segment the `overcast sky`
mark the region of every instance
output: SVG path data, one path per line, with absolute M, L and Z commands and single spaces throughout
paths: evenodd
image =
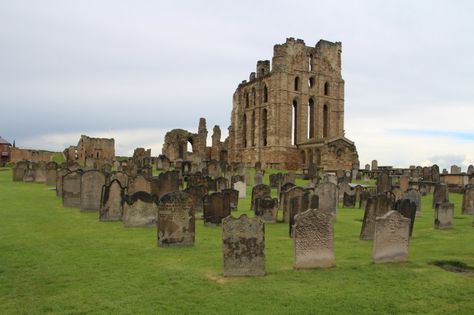
M 308 46 L 314 46 L 319 39 L 343 42 L 343 77 L 345 81 L 345 135 L 356 143 L 362 166 L 376 158 L 381 165 L 439 164 L 441 168 L 456 164 L 466 167 L 474 162 L 474 1 L 183 1 L 85 1 L 38 1 L 0 1 L 0 135 L 20 147 L 60 150 L 78 141 L 80 135 L 115 137 L 117 155 L 130 155 L 135 147 L 152 148 L 152 155 L 160 155 L 165 132 L 176 127 L 196 131 L 199 117 L 206 117 L 209 134 L 216 123 L 226 136 L 232 107 L 232 95 L 238 84 L 254 71 L 257 60 L 271 59 L 274 45 L 292 37 L 304 39 Z

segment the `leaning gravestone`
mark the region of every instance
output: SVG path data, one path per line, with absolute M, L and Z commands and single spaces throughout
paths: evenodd
M 157 220 L 158 208 L 156 196 L 150 194 L 142 191 L 139 191 L 130 196 L 126 195 L 123 202 L 123 213 L 122 220 L 124 224 L 124 227 L 146 227 L 155 226 Z
M 194 245 L 195 235 L 195 226 L 194 203 L 192 198 L 188 193 L 177 191 L 165 195 L 161 198 L 158 208 L 158 220 L 157 224 L 158 238 L 158 246 L 162 247 L 179 246 L 187 246 Z
M 294 268 L 298 269 L 309 268 L 323 268 L 335 266 L 334 244 L 334 227 L 333 229 L 334 213 L 329 210 L 310 209 L 295 216 L 295 224 L 293 228 L 294 252 Z
M 213 226 L 220 225 L 222 221 L 225 217 L 229 216 L 231 212 L 230 201 L 229 196 L 224 194 L 220 192 L 216 192 L 211 194 L 204 197 L 204 209 L 203 214 L 204 224 L 207 226 Z
M 265 222 L 263 223 L 276 223 L 277 219 L 278 209 L 278 200 L 277 198 L 273 198 L 266 196 L 268 197 L 258 198 L 256 200 L 255 207 L 255 215 L 262 218 L 261 219 Z
M 373 257 L 374 263 L 397 262 L 406 261 L 408 254 L 409 232 L 409 222 L 410 220 L 397 211 L 390 211 L 382 217 L 376 217 L 375 232 L 373 251 Z
M 385 194 L 381 194 L 368 198 L 367 203 L 364 214 L 360 236 L 360 240 L 372 240 L 374 237 L 376 221 L 376 218 L 385 215 L 390 209 L 389 203 L 390 204 L 389 200 Z
M 99 214 L 99 221 L 118 221 L 122 219 L 123 210 L 123 206 L 122 201 L 125 195 L 125 188 L 121 184 L 121 183 L 118 179 L 114 179 L 109 185 L 104 185 L 102 189 L 101 206 Z
M 238 181 L 233 184 L 234 189 L 238 190 L 239 195 L 239 199 L 245 199 L 246 197 L 246 184 L 242 181 Z
M 433 197 L 432 208 L 435 209 L 438 203 L 442 203 L 449 202 L 449 197 L 447 184 L 441 183 L 436 185 L 433 193 Z
M 316 187 L 315 192 L 318 195 L 319 199 L 319 209 L 322 210 L 329 210 L 336 214 L 337 202 L 338 194 L 337 189 L 337 185 L 334 184 L 329 182 L 328 182 L 321 184 Z
M 74 171 L 65 175 L 62 180 L 62 196 L 63 206 L 68 207 L 80 207 L 81 203 L 81 180 L 82 172 L 78 171 Z
M 265 236 L 264 223 L 260 218 L 256 217 L 250 219 L 244 214 L 237 219 L 230 216 L 226 217 L 222 222 L 223 228 L 223 248 L 224 268 L 223 273 L 225 277 L 244 276 L 265 276 Z
M 452 228 L 452 224 L 454 213 L 454 204 L 452 203 L 447 202 L 445 203 L 438 204 L 435 210 L 435 214 L 434 227 L 437 229 L 448 229 Z
M 81 194 L 80 207 L 81 211 L 100 211 L 100 203 L 101 199 L 102 187 L 106 184 L 106 180 L 105 176 L 102 172 L 95 170 L 91 170 L 83 173 L 81 177 Z
M 474 214 L 474 186 L 467 186 L 464 190 L 462 205 L 462 214 Z
M 261 185 L 257 185 L 252 188 L 251 206 L 251 210 L 255 210 L 255 200 L 258 198 L 270 197 L 271 195 L 271 190 L 270 186 L 263 184 L 259 184 Z

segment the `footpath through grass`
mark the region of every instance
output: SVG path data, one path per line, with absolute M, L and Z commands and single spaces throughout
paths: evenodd
M 430 195 L 423 198 L 423 215 L 416 220 L 407 263 L 375 265 L 371 262 L 372 242 L 358 240 L 363 212 L 358 209 L 339 209 L 335 230 L 335 246 L 337 267 L 323 270 L 292 270 L 293 248 L 286 223 L 266 224 L 266 276 L 258 278 L 222 278 L 221 229 L 204 227 L 202 221 L 196 221 L 196 245 L 189 248 L 156 248 L 156 228 L 125 229 L 120 222 L 98 222 L 98 213 L 80 213 L 78 209 L 63 208 L 54 191 L 41 184 L 12 183 L 10 170 L 0 172 L 0 313 L 27 314 L 49 313 L 138 314 L 148 313 L 161 314 L 301 314 L 368 313 L 374 314 L 391 313 L 474 314 L 474 277 L 447 271 L 431 264 L 434 260 L 455 260 L 474 267 L 474 229 L 471 225 L 472 217 L 460 215 L 461 196 L 452 194 L 450 198 L 456 204 L 453 230 L 443 231 L 434 230 Z M 243 213 L 250 214 L 248 198 L 242 202 L 236 215 Z

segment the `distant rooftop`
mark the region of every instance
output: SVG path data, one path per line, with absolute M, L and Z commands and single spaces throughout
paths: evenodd
M 10 143 L 6 140 L 0 136 L 0 144 L 2 145 L 6 144 L 11 146 L 11 143 Z

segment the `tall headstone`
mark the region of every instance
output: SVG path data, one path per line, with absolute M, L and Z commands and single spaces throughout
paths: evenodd
M 319 199 L 319 209 L 322 210 L 329 210 L 336 214 L 337 202 L 338 197 L 337 185 L 328 182 L 319 185 L 316 187 L 315 192 L 318 195 Z
M 384 193 L 379 195 L 373 196 L 368 198 L 367 203 L 364 214 L 360 236 L 360 240 L 372 240 L 374 237 L 376 221 L 376 218 L 385 215 L 390 209 L 390 203 L 389 199 Z
M 334 218 L 334 213 L 329 210 L 310 209 L 295 216 L 295 224 L 293 228 L 294 254 L 294 268 L 298 269 L 309 268 L 325 268 L 335 266 L 334 243 L 334 230 L 333 226 Z
M 434 227 L 437 229 L 451 229 L 452 227 L 453 218 L 454 214 L 454 204 L 452 203 L 447 202 L 445 203 L 437 204 L 437 206 L 435 210 L 435 214 Z
M 443 183 L 438 183 L 440 184 L 435 185 L 433 196 L 432 208 L 435 209 L 437 204 L 442 203 L 449 202 L 449 196 L 448 189 L 447 185 Z
M 122 220 L 124 224 L 124 227 L 150 227 L 156 225 L 158 211 L 158 207 L 157 203 L 156 196 L 150 194 L 142 191 L 139 191 L 130 196 L 128 195 L 125 196 L 123 204 L 123 213 Z
M 63 177 L 62 184 L 62 196 L 63 206 L 68 207 L 80 207 L 81 197 L 81 180 L 82 172 L 78 171 L 74 171 L 67 174 Z
M 226 217 L 222 222 L 223 228 L 223 248 L 224 268 L 223 273 L 225 277 L 246 276 L 265 276 L 265 230 L 263 221 L 259 217 L 249 218 L 244 214 L 237 219 L 230 216 Z
M 203 207 L 204 209 L 203 214 L 204 224 L 207 226 L 212 226 L 221 225 L 222 220 L 231 214 L 230 200 L 229 196 L 224 194 L 220 192 L 216 192 L 211 194 L 204 197 L 204 202 Z
M 195 235 L 195 226 L 194 203 L 192 198 L 188 193 L 177 191 L 164 195 L 160 200 L 158 210 L 157 235 L 158 239 L 158 246 L 162 247 L 177 246 L 189 246 L 194 245 Z
M 474 186 L 467 186 L 464 190 L 462 202 L 462 214 L 466 215 L 467 214 L 474 214 Z
M 105 175 L 101 172 L 96 170 L 91 170 L 83 173 L 81 177 L 81 194 L 80 207 L 81 211 L 99 211 L 101 198 L 102 188 L 106 183 L 106 179 Z
M 121 186 L 121 182 L 117 179 L 113 179 L 109 185 L 104 185 L 102 189 L 101 205 L 99 213 L 99 221 L 119 221 L 122 219 L 123 211 L 123 206 L 122 201 L 125 196 L 125 188 Z
M 404 193 L 408 190 L 409 186 L 409 176 L 405 175 L 401 175 L 403 176 L 400 176 L 399 181 L 400 186 L 400 190 Z
M 238 181 L 234 183 L 234 189 L 238 190 L 239 194 L 239 199 L 245 199 L 246 197 L 246 184 L 242 181 Z
M 372 172 L 373 171 L 378 170 L 378 161 L 376 160 L 372 160 L 371 165 Z
M 384 216 L 376 218 L 374 243 L 373 248 L 373 257 L 374 263 L 397 262 L 406 261 L 408 256 L 409 232 L 409 222 L 410 220 L 397 211 L 392 210 L 385 214 Z
M 392 186 L 391 179 L 388 173 L 384 172 L 382 172 L 378 175 L 377 180 L 377 193 L 384 193 L 392 190 Z
M 402 198 L 408 199 L 415 203 L 416 205 L 416 211 L 417 215 L 420 215 L 421 213 L 421 194 L 418 190 L 414 189 L 409 189 L 404 195 Z

